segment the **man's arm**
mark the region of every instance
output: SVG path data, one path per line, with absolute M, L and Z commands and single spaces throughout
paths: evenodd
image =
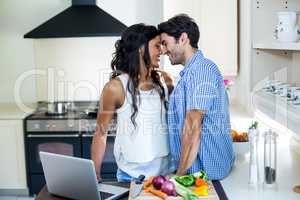
M 176 174 L 180 176 L 185 174 L 187 170 L 192 164 L 194 161 L 197 155 L 199 149 L 201 134 L 202 123 L 203 117 L 205 113 L 203 111 L 197 110 L 191 110 L 186 113 L 186 114 L 181 141 L 181 151 L 179 165 Z

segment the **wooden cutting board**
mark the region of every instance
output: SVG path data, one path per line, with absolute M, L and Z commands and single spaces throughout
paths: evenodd
M 141 191 L 140 195 L 135 198 L 132 198 L 131 195 L 132 190 L 135 183 L 133 182 L 132 181 L 130 185 L 129 200 L 160 200 L 162 199 L 154 195 L 143 190 Z M 218 194 L 217 193 L 211 181 L 209 181 L 209 195 L 207 196 L 199 196 L 199 200 L 203 200 L 201 199 L 208 200 L 219 200 Z M 166 199 L 168 200 L 183 200 L 183 197 L 179 196 L 175 197 L 171 197 L 171 196 Z M 192 187 L 191 188 L 192 190 Z

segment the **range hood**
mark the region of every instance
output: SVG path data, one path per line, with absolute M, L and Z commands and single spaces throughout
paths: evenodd
M 72 6 L 63 11 L 39 26 L 31 31 L 24 35 L 24 38 L 54 38 L 77 37 L 86 37 L 109 36 L 120 36 L 121 34 L 127 27 L 121 22 L 107 13 L 96 5 L 96 0 L 72 0 Z

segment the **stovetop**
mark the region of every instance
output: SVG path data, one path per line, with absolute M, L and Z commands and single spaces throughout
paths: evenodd
M 59 115 L 47 114 L 47 109 L 43 106 L 39 106 L 34 113 L 30 115 L 25 118 L 25 132 L 37 133 L 46 132 L 65 132 L 63 133 L 70 132 L 89 132 L 93 133 L 96 128 L 96 121 L 98 108 L 97 106 L 97 102 L 72 102 L 73 106 L 64 114 Z M 115 120 L 114 118 L 109 126 L 108 131 L 112 132 L 115 131 Z
M 47 113 L 47 107 L 49 103 L 45 101 L 41 101 L 39 102 L 35 112 L 27 117 L 26 120 L 60 120 L 81 119 L 96 119 L 97 117 L 98 105 L 99 105 L 98 101 L 84 101 L 66 102 L 62 102 L 68 104 L 67 108 L 67 112 L 63 114 L 51 114 Z
M 95 111 L 68 111 L 67 113 L 59 115 L 47 114 L 47 112 L 45 111 L 37 111 L 27 117 L 26 119 L 29 120 L 61 120 L 80 119 L 96 119 L 97 117 L 97 112 Z

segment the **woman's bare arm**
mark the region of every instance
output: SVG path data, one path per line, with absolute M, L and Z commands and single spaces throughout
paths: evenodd
M 105 151 L 106 146 L 107 132 L 107 128 L 113 117 L 116 109 L 121 105 L 123 99 L 124 103 L 123 95 L 122 86 L 119 80 L 113 79 L 105 85 L 103 89 L 99 103 L 99 107 L 97 119 L 97 127 L 94 134 L 93 139 L 91 150 L 91 156 L 94 163 L 97 176 L 98 180 L 101 181 L 101 166 Z

